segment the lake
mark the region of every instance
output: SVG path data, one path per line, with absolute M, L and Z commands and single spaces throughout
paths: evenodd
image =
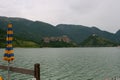
M 24 68 L 33 69 L 35 63 L 40 63 L 41 65 L 41 80 L 103 80 L 117 76 L 119 77 L 120 75 L 120 47 L 108 47 L 110 48 L 105 47 L 101 48 L 15 48 L 15 59 L 13 63 L 11 65 L 16 67 L 20 67 Z M 16 73 L 11 72 L 11 80 L 28 80 L 32 78 L 34 77 L 32 76 L 22 74 Z M 5 65 L 7 65 L 7 62 L 2 60 L 2 57 L 4 53 L 4 49 L 0 49 L 0 64 Z M 2 70 L 0 70 L 0 75 L 2 75 L 5 79 L 7 72 L 3 70 Z

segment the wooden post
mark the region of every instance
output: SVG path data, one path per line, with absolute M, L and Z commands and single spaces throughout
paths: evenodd
M 37 79 L 35 80 L 40 80 L 40 63 L 39 65 L 38 63 L 34 65 L 34 77 Z
M 35 79 L 36 77 L 36 80 L 40 80 L 40 64 L 38 63 L 34 65 L 34 70 L 27 69 L 14 67 L 9 67 L 9 70 L 15 72 L 24 74 L 28 74 L 34 76 Z M 6 66 L 0 65 L 0 69 L 7 70 L 8 70 L 8 66 Z

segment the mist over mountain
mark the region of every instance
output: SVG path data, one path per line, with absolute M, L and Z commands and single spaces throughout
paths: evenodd
M 45 22 L 39 21 L 33 21 L 26 19 L 22 18 L 18 18 L 4 17 L 0 17 L 0 29 L 6 30 L 7 27 L 6 27 L 8 23 L 12 23 L 13 24 L 14 34 L 16 36 L 18 36 L 26 40 L 31 40 L 39 43 L 40 42 L 42 38 L 47 37 L 54 37 L 66 35 L 70 38 L 73 42 L 80 43 L 89 37 L 90 35 L 95 34 L 99 35 L 101 37 L 111 40 L 111 41 L 120 43 L 120 30 L 115 33 L 116 34 L 112 33 L 111 33 L 107 31 L 100 30 L 99 28 L 95 27 L 91 27 L 80 25 L 63 24 L 59 24 L 56 26 L 50 24 Z

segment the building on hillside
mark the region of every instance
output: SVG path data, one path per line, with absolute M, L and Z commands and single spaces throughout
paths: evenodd
M 63 36 L 57 37 L 44 37 L 43 40 L 45 43 L 49 43 L 51 41 L 62 41 L 68 43 L 71 41 L 68 37 L 69 36 L 64 35 Z
M 92 34 L 92 36 L 97 36 L 97 34 Z
M 45 43 L 49 43 L 50 41 L 49 37 L 44 37 L 43 40 Z

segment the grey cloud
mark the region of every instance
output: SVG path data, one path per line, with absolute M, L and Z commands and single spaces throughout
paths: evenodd
M 97 26 L 101 29 L 106 30 L 113 32 L 114 32 L 118 30 L 120 25 L 119 20 L 120 22 L 120 15 L 119 17 L 120 12 L 119 7 L 120 9 L 120 0 L 6 0 L 0 0 L 0 16 L 21 17 L 30 19 L 35 20 L 39 20 L 54 24 L 55 25 L 60 23 L 64 23 L 77 24 L 89 26 Z

